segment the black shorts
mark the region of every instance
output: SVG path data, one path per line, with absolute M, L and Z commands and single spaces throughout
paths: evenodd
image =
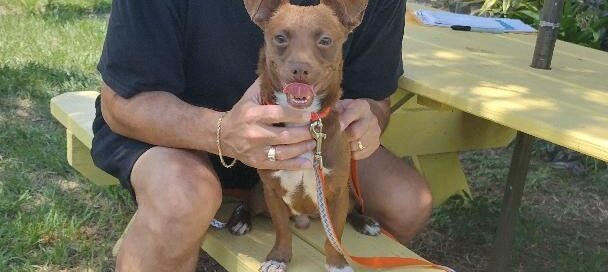
M 93 125 L 93 131 L 94 135 L 91 153 L 95 165 L 118 179 L 123 187 L 130 191 L 133 197 L 135 197 L 135 193 L 131 184 L 130 176 L 134 165 L 138 158 L 145 152 L 155 146 L 150 144 L 145 143 L 119 135 L 113 132 L 106 123 L 101 114 L 100 107 L 100 98 L 98 97 L 96 101 L 96 115 Z M 209 157 L 218 176 L 223 188 L 237 189 L 250 189 L 260 180 L 256 170 L 239 162 L 233 167 L 229 169 L 224 168 L 220 163 L 218 156 L 211 154 Z

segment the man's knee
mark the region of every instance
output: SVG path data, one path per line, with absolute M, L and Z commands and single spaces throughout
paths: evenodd
M 400 201 L 388 203 L 379 213 L 380 221 L 404 241 L 409 241 L 417 233 L 422 230 L 428 221 L 431 215 L 433 206 L 432 194 L 427 184 L 426 184 L 423 179 L 413 182 L 409 180 L 411 192 L 407 195 L 409 200 L 402 196 L 395 196 L 395 199 L 400 199 Z
M 221 203 L 222 194 L 220 184 L 207 158 L 203 158 L 189 151 L 164 148 L 155 150 L 154 149 L 147 151 L 152 153 L 142 155 L 142 161 L 140 165 L 136 165 L 132 178 L 140 210 L 145 214 L 151 215 L 150 221 L 156 223 L 150 225 L 159 231 L 167 224 L 181 227 L 204 228 L 215 214 Z
M 433 205 L 433 198 L 429 187 L 425 179 L 418 172 L 415 168 L 409 165 L 404 161 L 391 153 L 387 150 L 379 150 L 374 165 L 379 163 L 391 166 L 382 174 L 383 188 L 366 187 L 376 192 L 371 195 L 376 198 L 368 211 L 371 215 L 377 219 L 388 229 L 401 239 L 400 240 L 406 241 L 410 239 L 425 226 L 431 214 Z M 379 177 L 368 176 L 368 180 L 377 180 Z
M 429 217 L 433 207 L 433 199 L 432 192 L 425 178 L 419 175 L 419 179 L 415 182 L 414 191 L 415 189 L 418 196 L 418 205 L 422 214 L 427 214 Z

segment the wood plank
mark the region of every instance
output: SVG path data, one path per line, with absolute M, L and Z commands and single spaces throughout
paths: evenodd
M 533 46 L 524 43 L 514 42 L 510 40 L 501 39 L 502 35 L 493 35 L 485 33 L 471 32 L 464 32 L 455 34 L 450 29 L 439 29 L 430 27 L 412 26 L 407 25 L 405 38 L 404 53 L 410 55 L 409 46 L 431 46 L 425 52 L 432 51 L 434 59 L 438 61 L 435 65 L 444 65 L 454 63 L 467 63 L 466 60 L 475 59 L 473 65 L 479 63 L 483 66 L 500 66 L 502 70 L 510 70 L 526 74 L 532 71 L 534 76 L 541 77 L 559 84 L 565 84 L 584 89 L 595 88 L 604 84 L 601 72 L 608 69 L 608 65 L 585 57 L 586 55 L 574 56 L 557 51 L 555 55 L 556 62 L 552 64 L 552 70 L 547 73 L 530 67 Z M 522 36 L 531 41 L 535 40 L 535 35 L 504 34 L 505 37 L 512 36 Z M 443 41 L 443 35 L 449 35 L 449 42 Z M 419 43 L 423 45 L 407 44 L 411 42 Z M 480 41 L 472 44 L 471 40 Z M 562 46 L 563 41 L 556 43 Z M 589 49 L 593 51 L 605 53 L 601 51 Z M 468 71 L 461 71 L 467 74 Z M 416 28 L 424 28 L 419 30 Z
M 90 149 L 93 136 L 92 125 L 95 114 L 95 110 L 94 103 L 99 93 L 95 91 L 83 91 L 79 92 L 71 92 L 61 94 L 51 99 L 50 104 L 50 109 L 51 113 L 64 127 L 75 135 L 86 147 Z
M 418 105 L 421 105 L 425 106 L 431 109 L 442 112 L 454 112 L 457 110 L 450 106 L 436 101 L 423 96 L 416 96 Z
M 225 268 L 229 271 L 257 271 L 274 244 L 275 235 L 269 218 L 257 217 L 253 221 L 253 228 L 251 232 L 243 236 L 235 236 L 231 234 L 226 230 L 211 230 L 206 237 L 202 247 L 207 252 Z M 325 261 L 323 254 L 296 236 L 293 237 L 293 255 L 292 260 L 289 265 L 289 271 L 299 271 L 303 272 L 316 271 L 324 271 Z
M 66 130 L 67 152 L 67 160 L 70 165 L 85 177 L 94 183 L 101 186 L 112 185 L 118 184 L 118 180 L 95 166 L 91 158 L 90 149 L 73 134 L 68 130 Z
M 450 197 L 456 194 L 472 196 L 471 194 L 469 186 L 458 157 L 458 153 L 444 153 L 412 156 L 413 160 L 416 167 L 423 176 L 424 176 L 428 183 L 432 193 L 434 206 L 436 207 L 445 201 Z
M 410 250 L 406 247 L 392 240 L 385 235 L 381 235 L 374 237 L 364 235 L 357 232 L 349 225 L 347 224 L 344 231 L 343 238 L 343 242 L 348 251 L 354 255 L 359 256 L 397 256 L 424 259 Z M 319 251 L 324 253 L 324 248 L 325 236 L 320 221 L 315 218 L 309 228 L 305 230 L 298 229 L 291 225 L 291 230 L 295 235 L 308 243 Z M 381 271 L 392 271 L 431 272 L 442 271 L 437 269 L 403 268 L 398 268 L 394 269 L 387 269 Z M 371 270 L 356 266 L 352 267 L 357 271 L 379 271 L 377 270 Z
M 608 86 L 603 75 L 608 74 L 608 53 L 558 42 L 558 50 L 553 60 L 553 71 L 537 70 L 529 67 L 533 48 L 533 42 L 528 43 L 521 40 L 535 39 L 535 35 L 493 35 L 485 33 L 464 33 L 441 28 L 415 25 L 408 22 L 403 48 L 405 72 L 400 82 L 400 87 L 472 114 L 601 159 L 608 160 Z M 561 52 L 575 49 L 577 53 L 572 54 Z
M 265 216 L 258 216 L 253 219 L 253 227 L 251 232 L 243 236 L 237 236 L 230 234 L 227 229 L 219 230 L 210 230 L 205 238 L 202 248 L 221 264 L 225 268 L 229 271 L 257 271 L 274 244 L 275 234 L 270 219 Z M 293 255 L 292 260 L 289 265 L 289 271 L 325 271 L 324 255 L 315 248 L 299 238 L 293 235 Z M 238 202 L 226 196 L 216 218 L 224 222 L 227 221 Z
M 489 39 L 486 33 L 469 32 L 474 36 L 459 36 L 468 38 L 475 37 L 475 46 L 479 45 L 483 46 L 493 42 L 494 46 L 489 48 L 490 53 L 497 49 L 502 54 L 514 58 L 521 58 L 531 62 L 533 51 L 537 37 L 536 33 L 508 33 L 497 35 L 490 35 Z M 608 63 L 601 61 L 606 59 L 606 52 L 585 47 L 569 42 L 557 40 L 554 54 L 557 56 L 566 56 L 566 58 L 573 58 L 580 59 L 586 62 L 591 62 L 604 68 L 599 70 L 608 68 Z M 416 32 L 415 36 L 425 40 L 428 39 L 426 35 L 438 35 L 434 26 L 432 30 L 426 31 L 428 27 L 419 25 L 413 20 L 408 20 L 408 24 L 406 28 L 405 38 L 409 39 L 409 28 L 414 23 L 424 28 L 424 33 Z M 420 9 L 434 9 L 415 3 L 407 3 L 407 10 L 414 11 Z M 484 53 L 489 52 L 486 50 L 476 50 L 469 40 L 466 46 L 471 48 L 471 53 Z M 445 43 L 447 48 L 453 48 L 450 43 Z M 516 55 L 512 50 L 518 50 Z M 446 31 L 452 31 L 448 28 L 445 28 Z M 408 11 L 408 17 L 412 14 Z
M 511 129 L 487 120 L 460 111 L 448 112 L 441 112 L 422 107 L 414 101 L 410 101 L 393 113 L 386 129 L 381 138 L 382 144 L 398 156 L 422 155 L 463 151 L 490 148 L 504 147 L 514 139 L 516 132 Z

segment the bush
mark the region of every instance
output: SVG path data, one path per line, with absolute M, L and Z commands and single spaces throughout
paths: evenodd
M 608 0 L 565 0 L 560 26 L 559 39 L 570 42 L 598 49 L 608 50 L 608 39 L 607 35 L 608 29 Z M 469 0 L 469 4 L 482 4 L 481 8 L 473 13 L 484 16 L 514 18 L 538 28 L 543 1 L 539 0 Z

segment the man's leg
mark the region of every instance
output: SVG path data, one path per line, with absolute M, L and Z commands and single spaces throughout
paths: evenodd
M 402 244 L 406 244 L 424 227 L 430 216 L 432 208 L 432 198 L 430 190 L 423 177 L 410 165 L 381 146 L 376 152 L 366 159 L 358 161 L 358 172 L 365 209 L 365 213 L 379 221 L 383 227 L 396 237 Z
M 198 257 L 199 248 L 211 220 L 221 204 L 221 186 L 210 162 L 204 153 L 160 147 L 154 147 L 143 154 L 136 162 L 131 174 L 131 179 L 138 203 L 138 211 L 126 235 L 117 257 L 117 271 L 194 271 Z

